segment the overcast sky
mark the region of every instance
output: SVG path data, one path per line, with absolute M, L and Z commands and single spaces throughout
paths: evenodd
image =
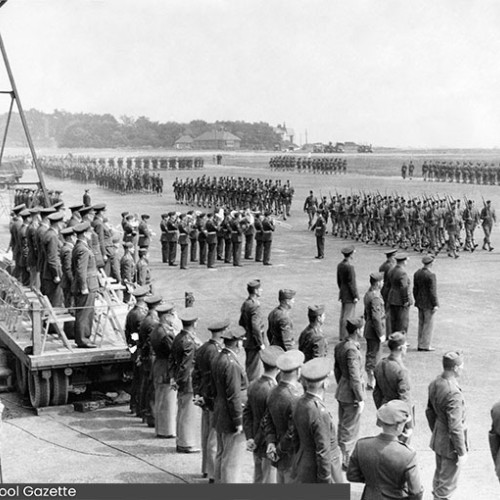
M 306 128 L 309 141 L 358 141 L 380 146 L 451 147 L 500 147 L 500 3 L 496 0 L 421 0 L 413 2 L 398 0 L 11 0 L 0 11 L 0 27 L 24 106 L 48 112 L 59 110 L 148 117 L 156 121 L 226 120 L 263 121 L 275 124 L 284 122 L 295 130 L 297 142 L 304 142 Z M 0 74 L 1 90 L 8 87 L 2 66 Z M 8 111 L 7 98 L 0 112 Z

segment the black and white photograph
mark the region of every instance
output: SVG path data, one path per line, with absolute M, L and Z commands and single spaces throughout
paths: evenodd
M 500 273 L 500 77 L 500 4 L 493 0 L 348 0 L 0 0 L 0 496 L 7 498 L 181 498 L 288 498 L 452 500 L 495 500 L 500 498 Z

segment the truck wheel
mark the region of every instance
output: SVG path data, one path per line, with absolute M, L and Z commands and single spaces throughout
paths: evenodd
M 67 404 L 68 398 L 69 380 L 68 376 L 64 372 L 64 370 L 53 370 L 51 377 L 52 383 L 51 405 L 57 406 Z
M 25 396 L 28 391 L 28 373 L 27 369 L 24 365 L 20 360 L 16 358 L 15 367 L 16 386 L 17 390 L 21 395 Z
M 29 391 L 30 401 L 33 407 L 36 408 L 45 407 L 49 405 L 50 401 L 50 381 L 42 377 L 40 373 L 35 371 L 30 373 L 28 378 L 29 382 Z

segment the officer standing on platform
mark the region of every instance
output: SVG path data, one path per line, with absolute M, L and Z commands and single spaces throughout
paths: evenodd
M 332 417 L 326 408 L 324 401 L 327 384 L 327 378 L 332 371 L 331 362 L 326 358 L 316 358 L 304 364 L 300 373 L 305 386 L 305 393 L 296 403 L 292 413 L 293 427 L 290 442 L 298 446 L 298 451 L 294 456 L 292 468 L 292 476 L 295 483 L 338 483 L 343 482 L 341 467 L 341 454 L 336 439 L 336 434 Z
M 245 437 L 243 431 L 243 406 L 246 400 L 246 391 L 248 383 L 244 369 L 239 362 L 238 357 L 245 331 L 242 327 L 232 327 L 223 333 L 224 348 L 215 362 L 213 371 L 216 393 L 214 412 L 215 427 L 217 432 L 217 450 L 215 472 L 215 483 L 240 483 L 242 466 L 245 449 Z
M 72 286 L 72 291 L 75 301 L 75 341 L 78 347 L 83 348 L 95 348 L 97 346 L 88 340 L 91 336 L 94 317 L 94 305 L 97 291 L 99 287 L 97 267 L 94 254 L 90 248 L 91 234 L 90 222 L 86 221 L 73 227 L 74 232 L 77 234 L 77 241 L 73 250 L 72 257 L 72 271 L 74 279 Z
M 356 444 L 350 460 L 347 472 L 347 479 L 352 482 L 366 483 L 362 498 L 403 498 L 411 500 L 421 500 L 423 496 L 423 489 L 420 480 L 415 450 L 397 440 L 405 425 L 411 417 L 410 409 L 404 401 L 393 400 L 380 407 L 377 412 L 377 425 L 382 427 L 382 433 L 377 436 L 360 439 Z
M 61 286 L 64 298 L 64 304 L 66 308 L 71 308 L 74 304 L 73 296 L 71 290 L 73 280 L 72 267 L 72 254 L 76 240 L 76 237 L 74 233 L 73 227 L 67 227 L 59 231 L 63 238 L 64 242 L 60 250 L 60 257 L 62 272 Z
M 436 275 L 431 270 L 434 260 L 434 255 L 428 255 L 423 257 L 422 262 L 425 266 L 414 273 L 413 294 L 415 301 L 415 305 L 418 309 L 418 351 L 432 351 L 436 350 L 431 346 L 431 340 L 433 331 L 434 315 L 439 306 L 437 295 Z
M 429 393 L 426 415 L 432 434 L 430 445 L 436 456 L 436 468 L 433 480 L 433 491 L 434 499 L 441 499 L 450 498 L 456 489 L 460 472 L 468 457 L 469 445 L 467 435 L 467 426 L 465 418 L 465 401 L 460 387 L 458 383 L 458 379 L 464 367 L 464 362 L 462 353 L 458 351 L 449 351 L 443 357 L 443 373 L 436 378 L 429 386 L 428 395 Z
M 169 359 L 175 337 L 179 332 L 175 330 L 174 323 L 174 305 L 170 303 L 157 305 L 156 311 L 158 315 L 159 321 L 152 330 L 150 339 L 152 348 L 155 355 L 154 358 L 152 371 L 155 395 L 155 412 L 154 410 L 156 436 L 160 438 L 174 438 L 176 433 L 176 422 L 177 406 L 176 393 L 173 389 L 170 382 L 169 365 Z
M 327 356 L 327 341 L 321 327 L 324 323 L 326 317 L 324 305 L 314 305 L 308 307 L 308 316 L 309 324 L 302 332 L 299 337 L 298 346 L 299 351 L 304 352 L 305 362 L 317 357 L 323 357 Z
M 265 434 L 262 420 L 267 409 L 267 402 L 269 394 L 273 388 L 277 387 L 276 377 L 279 371 L 276 365 L 277 358 L 284 352 L 282 348 L 277 346 L 271 346 L 260 353 L 264 368 L 264 372 L 262 376 L 249 384 L 248 391 L 248 399 L 243 411 L 243 426 L 247 441 L 247 450 L 253 452 L 254 464 L 254 483 L 276 483 L 276 471 L 266 454 L 267 448 L 265 438 Z
M 291 472 L 293 453 L 284 450 L 289 423 L 296 403 L 303 393 L 303 388 L 299 381 L 301 367 L 304 361 L 304 354 L 297 350 L 290 350 L 279 356 L 276 363 L 280 371 L 279 383 L 270 393 L 267 399 L 267 410 L 264 419 L 264 428 L 266 436 L 268 458 L 275 463 L 277 470 L 277 482 L 281 484 L 292 482 Z
M 215 362 L 222 350 L 222 335 L 229 326 L 229 320 L 225 319 L 209 324 L 207 328 L 211 333 L 211 338 L 200 347 L 196 353 L 192 379 L 195 402 L 194 403 L 202 409 L 201 434 L 202 464 L 202 473 L 204 478 L 209 478 L 209 483 L 215 482 L 215 461 L 217 449 L 217 435 L 215 430 L 214 411 L 214 403 L 216 392 L 214 383 L 213 374 Z
M 334 353 L 335 364 L 334 370 L 337 387 L 335 395 L 338 402 L 338 440 L 342 455 L 342 467 L 346 471 L 353 448 L 359 435 L 361 415 L 365 405 L 365 386 L 363 378 L 362 361 L 359 343 L 360 335 L 360 330 L 363 326 L 363 318 L 349 318 L 346 325 L 348 337 L 336 345 Z
M 337 282 L 339 290 L 339 300 L 341 303 L 341 311 L 339 321 L 339 341 L 344 340 L 347 336 L 346 322 L 347 318 L 354 317 L 356 304 L 359 299 L 357 288 L 355 270 L 352 261 L 355 250 L 353 246 L 349 246 L 342 249 L 341 252 L 345 258 L 337 265 Z
M 171 348 L 170 365 L 170 373 L 173 384 L 177 391 L 178 412 L 177 417 L 177 441 L 176 452 L 181 453 L 199 453 L 201 449 L 197 448 L 197 440 L 195 436 L 195 425 L 199 412 L 193 401 L 193 392 L 192 375 L 196 351 L 202 345 L 195 331 L 198 314 L 191 308 L 186 308 L 179 316 L 182 323 L 182 330 L 175 338 Z
M 50 226 L 43 236 L 42 242 L 45 256 L 42 269 L 41 276 L 43 287 L 43 292 L 47 297 L 53 307 L 62 307 L 64 302 L 61 284 L 62 274 L 62 269 L 60 257 L 60 247 L 61 243 L 59 237 L 59 225 L 63 219 L 63 215 L 60 211 L 49 215 Z
M 267 335 L 270 345 L 277 345 L 281 347 L 286 351 L 294 348 L 295 342 L 293 330 L 293 324 L 290 315 L 290 310 L 293 306 L 295 299 L 296 291 L 289 289 L 283 289 L 279 291 L 279 306 L 272 310 L 268 317 L 268 328 Z
M 245 363 L 246 373 L 249 383 L 261 376 L 263 368 L 260 354 L 266 347 L 267 340 L 264 334 L 264 319 L 262 315 L 260 303 L 259 299 L 262 292 L 261 281 L 257 279 L 250 281 L 247 285 L 248 297 L 241 306 L 241 312 L 239 321 L 239 325 L 244 328 L 246 333 L 243 344 L 246 356 Z

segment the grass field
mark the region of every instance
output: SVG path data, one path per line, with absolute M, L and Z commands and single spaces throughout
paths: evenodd
M 481 196 L 492 201 L 493 206 L 500 210 L 500 186 L 481 186 L 446 183 L 425 183 L 419 179 L 404 181 L 398 177 L 401 163 L 412 158 L 420 175 L 421 158 L 437 158 L 437 153 L 394 152 L 347 156 L 349 172 L 343 176 L 271 172 L 266 165 L 271 154 L 236 153 L 224 155 L 224 166 L 213 166 L 210 155 L 206 155 L 206 169 L 194 172 L 162 171 L 166 191 L 162 197 L 145 194 L 124 196 L 95 187 L 46 177 L 47 185 L 52 189 L 61 189 L 67 205 L 80 202 L 84 187 L 90 187 L 93 203 L 107 202 L 109 221 L 118 226 L 122 210 L 151 214 L 150 222 L 158 236 L 151 246 L 151 265 L 156 286 L 164 298 L 182 304 L 185 291 L 193 291 L 200 312 L 199 331 L 203 339 L 208 338 L 207 324 L 217 318 L 227 316 L 236 322 L 239 317 L 239 309 L 246 296 L 246 282 L 259 277 L 263 282 L 262 306 L 266 316 L 277 304 L 278 289 L 286 287 L 298 290 L 292 315 L 296 339 L 307 323 L 307 305 L 322 303 L 326 304 L 327 318 L 324 326 L 331 354 L 338 337 L 338 318 L 340 309 L 336 281 L 336 266 L 341 259 L 340 249 L 347 242 L 327 235 L 325 260 L 315 260 L 315 240 L 313 234 L 307 231 L 307 219 L 301 208 L 309 190 L 319 193 L 378 190 L 382 193 L 419 194 L 447 194 L 459 199 L 466 195 L 481 204 Z M 500 399 L 499 303 L 500 236 L 496 225 L 492 236 L 493 252 L 462 253 L 457 261 L 440 254 L 434 266 L 437 277 L 440 308 L 436 315 L 433 353 L 416 352 L 417 309 L 411 311 L 407 362 L 412 378 L 412 392 L 416 407 L 416 428 L 412 446 L 417 450 L 426 499 L 431 497 L 430 492 L 435 457 L 429 448 L 430 433 L 424 416 L 428 383 L 441 372 L 441 355 L 448 350 L 460 348 L 465 350 L 466 366 L 461 383 L 467 404 L 469 429 L 472 446 L 470 457 L 462 474 L 456 499 L 494 500 L 499 497 L 499 488 L 488 447 L 489 411 L 494 402 Z M 160 213 L 170 210 L 184 211 L 186 207 L 175 204 L 171 186 L 175 177 L 204 175 L 216 176 L 225 175 L 289 179 L 295 190 L 291 218 L 277 229 L 273 243 L 272 267 L 264 267 L 252 261 L 243 261 L 243 268 L 218 263 L 214 271 L 192 263 L 187 271 L 162 265 L 160 255 L 159 231 Z M 357 251 L 354 258 L 359 292 L 363 295 L 368 288 L 368 275 L 384 262 L 383 247 L 355 243 Z M 370 393 L 362 421 L 361 436 L 376 434 L 375 408 Z M 467 153 L 461 152 L 439 153 L 439 157 L 473 159 L 487 156 L 489 161 L 500 162 L 500 151 Z M 182 463 L 184 472 L 195 475 L 199 468 L 199 456 Z M 335 387 L 332 382 L 326 401 L 336 420 L 337 405 L 333 395 Z M 407 265 L 411 275 L 421 266 L 419 254 L 414 253 Z M 5 247 L 9 241 L 6 222 L 0 238 Z M 251 456 L 247 455 L 246 479 L 251 480 Z M 352 498 L 359 498 L 362 487 L 354 484 Z M 35 172 L 27 171 L 24 180 L 28 180 Z M 480 228 L 475 240 L 483 240 Z M 106 155 L 122 156 L 116 152 L 105 152 Z M 361 304 L 356 313 L 363 313 Z

